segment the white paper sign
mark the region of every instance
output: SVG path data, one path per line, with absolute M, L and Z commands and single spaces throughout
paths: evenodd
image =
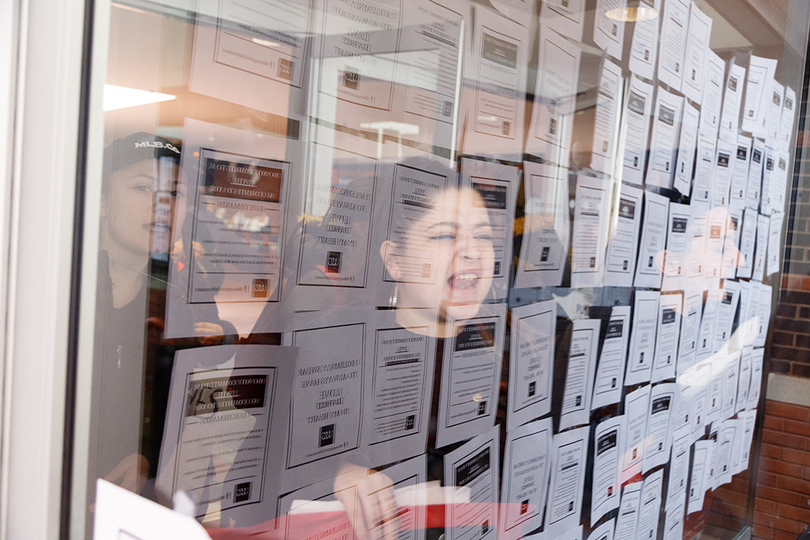
M 567 169 L 531 162 L 524 162 L 525 221 L 519 261 L 514 286 L 517 288 L 561 285 L 570 243 L 569 192 L 568 173 Z
M 438 448 L 468 439 L 478 434 L 485 433 L 494 423 L 497 407 L 505 330 L 506 304 L 481 305 L 475 317 L 467 319 L 451 319 L 445 325 L 446 330 L 442 371 L 436 446 Z
M 573 323 L 562 404 L 559 429 L 563 430 L 571 427 L 588 423 L 591 409 L 590 405 L 596 364 L 596 359 L 599 342 L 600 324 L 599 319 L 577 319 Z
M 554 436 L 553 444 L 554 448 L 551 480 L 545 517 L 545 534 L 552 537 L 577 526 L 580 521 L 589 435 L 588 426 L 563 432 Z
M 655 291 L 648 291 L 636 290 L 635 293 L 630 348 L 625 377 L 625 387 L 645 382 L 650 380 L 656 344 L 655 339 L 658 318 L 660 293 Z
M 550 413 L 555 351 L 557 303 L 553 300 L 512 308 L 511 317 L 511 338 L 509 380 L 507 426 L 508 432 L 529 421 Z
M 630 331 L 630 306 L 616 306 L 611 309 L 611 313 L 603 343 L 595 378 L 591 410 L 618 402 L 621 398 Z
M 545 506 L 551 465 L 553 428 L 551 418 L 526 424 L 508 432 L 504 450 L 504 464 L 501 494 L 501 506 L 499 528 L 502 537 L 515 538 L 540 526 Z

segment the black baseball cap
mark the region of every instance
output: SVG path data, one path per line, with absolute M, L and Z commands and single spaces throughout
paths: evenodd
M 104 150 L 103 174 L 106 179 L 114 172 L 119 169 L 143 160 L 162 158 L 172 159 L 179 164 L 181 153 L 180 147 L 165 138 L 145 132 L 138 132 L 112 142 Z

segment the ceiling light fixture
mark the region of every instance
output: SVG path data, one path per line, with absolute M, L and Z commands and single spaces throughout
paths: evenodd
M 622 22 L 637 22 L 655 19 L 659 14 L 653 9 L 647 6 L 642 5 L 637 7 L 631 7 L 619 8 L 608 10 L 605 14 L 605 16 L 611 19 Z
M 251 41 L 256 44 L 262 46 L 266 47 L 271 48 L 279 47 L 281 45 L 279 43 L 261 39 L 259 38 L 252 38 Z
M 103 101 L 103 108 L 104 112 L 125 108 L 154 103 L 168 101 L 176 99 L 175 95 L 166 94 L 107 84 L 104 86 Z

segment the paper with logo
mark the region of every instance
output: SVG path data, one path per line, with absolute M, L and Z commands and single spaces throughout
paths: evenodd
M 722 109 L 726 62 L 710 49 L 706 49 L 706 69 L 701 108 L 700 131 L 713 139 L 717 138 L 721 117 Z
M 375 227 L 372 231 L 371 261 L 383 260 L 383 265 L 370 265 L 378 270 L 371 273 L 377 305 L 389 307 L 438 308 L 443 300 L 442 295 L 433 293 L 447 277 L 440 266 L 442 246 L 433 229 L 443 223 L 456 222 L 458 198 L 455 188 L 457 175 L 454 164 L 448 160 L 416 151 L 414 155 L 389 161 L 381 166 L 377 184 L 377 215 L 375 222 L 384 226 Z M 388 142 L 384 146 L 385 155 L 398 155 L 403 146 Z
M 753 295 L 750 293 L 755 282 L 747 281 L 740 281 L 740 288 L 739 301 L 740 311 L 737 327 L 732 336 L 732 343 L 730 348 L 735 349 L 740 349 L 753 344 L 755 336 L 755 320 L 753 319 L 752 302 Z
M 705 361 L 711 365 L 711 377 L 709 381 L 707 396 L 706 419 L 706 424 L 716 423 L 720 418 L 720 414 L 723 398 L 723 386 L 726 363 L 725 358 L 725 351 L 718 353 Z
M 696 357 L 698 362 L 710 356 L 719 349 L 721 345 L 716 342 L 714 332 L 720 303 L 724 298 L 723 290 L 718 288 L 713 288 L 708 291 L 705 302 L 698 332 L 698 341 Z
M 742 421 L 742 430 L 740 454 L 740 462 L 737 468 L 738 473 L 749 469 L 749 461 L 754 432 L 754 427 L 757 414 L 756 409 L 739 412 L 738 418 Z
M 684 195 L 689 195 L 692 187 L 692 178 L 695 161 L 695 155 L 697 144 L 698 128 L 700 113 L 694 106 L 685 101 L 684 105 L 679 138 L 677 145 L 677 157 L 675 167 L 675 174 L 672 187 Z
M 748 402 L 748 394 L 751 382 L 752 362 L 753 353 L 751 347 L 746 347 L 741 352 L 737 391 L 735 403 L 735 414 L 746 410 Z
M 576 187 L 571 263 L 571 287 L 595 287 L 601 284 L 604 272 L 607 244 L 610 197 L 609 184 L 604 180 L 590 177 L 578 176 Z
M 655 68 L 658 57 L 658 44 L 660 20 L 661 6 L 661 0 L 640 0 L 637 10 L 639 14 L 633 25 L 633 34 L 630 51 L 629 68 L 632 73 L 652 81 L 655 77 Z M 652 12 L 657 15 L 652 16 Z
M 700 382 L 695 379 L 695 369 L 691 369 L 677 376 L 678 393 L 677 406 L 672 423 L 672 428 L 675 432 L 681 429 L 686 429 L 688 433 L 692 425 L 690 421 L 692 412 L 694 398 L 697 391 L 697 386 Z
M 454 525 L 445 529 L 448 540 L 496 538 L 498 529 L 498 511 L 497 513 L 499 458 L 499 426 L 493 426 L 457 449 L 444 456 L 444 483 L 452 491 L 445 503 L 445 522 Z
M 770 98 L 768 91 L 777 67 L 777 60 L 759 57 L 751 55 L 749 64 L 746 82 L 741 128 L 745 131 L 752 133 L 756 136 L 765 137 Z
M 603 421 L 596 426 L 592 477 L 590 522 L 594 524 L 610 511 L 619 507 L 619 496 L 621 483 L 619 475 L 624 444 L 625 416 L 617 416 Z
M 714 168 L 717 139 L 713 136 L 702 131 L 698 131 L 698 137 L 692 195 L 692 205 L 702 203 L 708 204 L 712 202 L 713 189 Z
M 683 297 L 682 292 L 672 294 L 664 294 L 660 296 L 657 328 L 655 353 L 651 378 L 652 383 L 658 382 L 675 377 L 681 329 Z
M 624 401 L 624 415 L 626 419 L 626 432 L 625 443 L 621 468 L 621 478 L 622 484 L 640 472 L 645 452 L 649 403 L 651 386 L 646 385 L 627 394 Z
M 780 212 L 776 212 L 771 215 L 770 219 L 768 236 L 767 257 L 767 275 L 770 276 L 780 271 L 782 246 L 781 245 L 781 236 L 784 217 L 784 213 Z
M 289 188 L 298 180 L 292 177 L 295 146 L 284 138 L 257 134 L 188 119 L 186 123 L 181 175 L 189 182 L 189 194 L 186 212 L 191 218 L 191 226 L 184 227 L 182 212 L 175 212 L 169 282 L 171 294 L 167 294 L 166 338 L 191 337 L 196 335 L 195 326 L 203 321 L 219 324 L 219 318 L 229 320 L 248 334 L 262 308 L 276 310 L 280 317 L 285 314 L 283 302 L 289 291 L 284 288 L 286 257 L 286 216 L 290 202 Z M 232 308 L 238 306 L 255 315 L 252 320 L 244 321 L 231 317 L 241 310 Z M 283 330 L 283 321 L 269 322 L 271 326 L 260 330 L 266 332 Z
M 553 457 L 551 479 L 544 523 L 544 531 L 547 536 L 553 538 L 562 532 L 576 527 L 580 520 L 584 487 L 584 482 L 589 436 L 588 426 L 563 432 L 554 436 L 553 443 Z
M 678 354 L 677 373 L 680 374 L 691 368 L 695 364 L 696 358 L 698 332 L 701 320 L 703 304 L 703 295 L 701 290 L 686 290 L 683 307 L 681 314 L 681 326 L 680 341 L 678 349 Z
M 492 242 L 494 250 L 494 261 L 484 261 L 493 265 L 489 268 L 480 268 L 481 261 L 472 261 L 473 257 L 465 257 L 463 261 L 471 263 L 471 268 L 463 268 L 461 272 L 484 273 L 477 278 L 492 277 L 492 290 L 495 300 L 506 300 L 508 293 L 511 271 L 513 240 L 513 227 L 520 172 L 518 167 L 467 159 L 462 159 L 461 164 L 461 188 L 471 188 L 466 192 L 470 199 L 459 201 L 459 212 L 465 212 L 470 208 L 480 209 L 486 212 L 489 218 L 492 232 Z M 453 296 L 453 301 L 465 301 L 465 298 Z M 472 237 L 467 239 L 470 246 L 476 240 Z M 472 229 L 470 235 L 476 235 L 476 230 Z
M 789 86 L 785 86 L 785 91 L 779 131 L 777 139 L 777 144 L 780 150 L 784 151 L 788 149 L 792 134 L 795 120 L 795 114 L 796 94 L 794 89 Z
M 686 257 L 688 253 L 689 225 L 691 217 L 691 205 L 669 202 L 669 213 L 666 237 L 666 249 L 663 264 L 663 277 L 661 287 L 661 291 L 683 290 L 688 267 L 688 262 Z
M 719 476 L 718 457 L 718 437 L 720 425 L 718 422 L 711 423 L 708 440 L 711 444 L 710 459 L 707 463 L 706 484 L 706 490 L 715 490 L 717 478 Z
M 691 441 L 688 426 L 676 431 L 673 436 L 672 451 L 670 462 L 670 467 L 668 487 L 666 503 L 667 509 L 683 503 L 686 493 Z
M 469 11 L 464 4 L 454 1 L 404 0 L 395 80 L 403 82 L 394 87 L 395 97 L 392 106 L 392 114 L 380 116 L 376 123 L 365 114 L 354 115 L 361 128 L 364 124 L 380 133 L 389 129 L 400 137 L 445 148 L 453 148 L 459 108 L 459 86 L 464 48 L 464 33 L 469 22 Z M 365 45 L 370 34 L 362 32 L 350 36 L 351 41 L 361 38 L 361 43 Z M 384 123 L 394 118 L 403 119 L 402 126 Z M 378 84 L 370 79 L 367 84 Z
M 595 377 L 593 396 L 591 402 L 591 410 L 620 402 L 629 340 L 631 318 L 630 313 L 630 306 L 615 306 L 611 308 L 611 313 L 603 343 Z
M 726 209 L 722 207 L 714 207 L 708 215 L 708 233 L 706 239 L 704 259 L 703 284 L 704 289 L 718 288 L 720 282 L 723 258 L 723 249 L 725 244 L 726 230 L 728 223 L 728 213 Z
M 343 310 L 339 312 L 317 312 L 297 314 L 293 321 L 293 331 L 283 334 L 282 343 L 299 349 L 293 390 L 287 446 L 281 458 L 285 464 L 284 486 L 288 491 L 334 475 L 339 463 L 358 454 L 361 444 L 363 417 L 372 406 L 370 393 L 372 378 L 369 372 L 374 364 L 370 358 L 368 341 L 372 332 L 368 319 L 371 314 Z M 368 467 L 377 466 L 381 463 L 363 462 L 356 464 Z
M 523 150 L 523 134 L 529 36 L 527 27 L 478 4 L 475 8 L 475 27 L 473 32 L 472 53 L 468 55 L 465 65 L 465 86 L 463 90 L 464 108 L 466 123 L 461 151 L 469 155 L 484 155 L 501 159 L 518 160 Z
M 588 423 L 591 408 L 590 404 L 592 393 L 601 322 L 597 319 L 578 319 L 573 322 L 560 418 L 560 430 Z
M 561 34 L 567 36 L 576 41 L 581 41 L 583 32 L 583 24 L 585 13 L 585 0 L 551 0 L 542 4 L 540 14 L 541 20 L 541 24 L 547 27 L 555 28 Z
M 757 306 L 756 311 L 756 316 L 758 320 L 757 333 L 754 343 L 754 347 L 762 347 L 765 345 L 771 313 L 771 305 L 773 300 L 772 291 L 772 285 L 757 284 L 759 289 Z
M 635 482 L 624 486 L 614 536 L 615 540 L 635 540 L 637 527 L 640 501 L 643 482 Z
M 698 104 L 702 103 L 706 66 L 712 27 L 712 19 L 700 10 L 695 3 L 691 3 L 688 31 L 688 36 L 684 58 L 684 67 L 681 92 L 694 103 Z
M 699 289 L 703 290 L 704 262 L 705 249 L 708 232 L 708 223 L 710 207 L 708 203 L 691 203 L 691 216 L 687 235 L 686 278 L 684 284 L 684 288 Z
M 671 506 L 667 506 L 665 510 L 665 522 L 664 531 L 665 533 L 664 540 L 682 540 L 683 536 L 684 518 L 684 509 L 685 505 L 684 498 L 682 498 Z
M 308 70 L 309 42 L 305 36 L 309 30 L 311 15 L 310 2 L 303 0 L 284 2 L 277 0 L 265 1 L 201 0 L 193 9 L 214 19 L 215 24 L 203 23 L 194 25 L 194 38 L 189 83 L 190 91 L 284 117 L 294 118 L 303 114 L 306 97 L 304 73 Z
M 751 380 L 748 393 L 746 410 L 753 410 L 757 408 L 759 401 L 761 385 L 762 385 L 762 372 L 764 353 L 764 349 L 760 348 L 752 350 L 751 360 L 752 364 L 751 371 Z
M 524 178 L 525 210 L 523 234 L 521 248 L 514 285 L 517 288 L 561 285 L 570 243 L 569 193 L 568 170 L 554 166 L 524 161 Z
M 652 387 L 649 406 L 646 439 L 646 448 L 644 456 L 642 473 L 646 474 L 649 470 L 664 464 L 669 460 L 673 433 L 671 429 L 671 424 L 677 405 L 678 390 L 677 383 L 664 383 Z
M 387 534 L 406 534 L 414 540 L 424 540 L 424 528 L 426 524 L 426 456 L 420 456 L 376 472 L 357 466 L 347 466 L 342 474 L 307 486 L 280 497 L 277 502 L 281 518 L 278 522 L 277 537 L 284 540 L 316 537 L 326 539 L 357 538 L 361 530 L 372 538 L 382 538 Z
M 501 493 L 501 505 L 499 525 L 500 538 L 520 538 L 526 533 L 536 529 L 541 525 L 546 503 L 547 489 L 551 467 L 553 426 L 550 417 L 542 420 L 531 422 L 508 432 L 504 449 L 504 463 Z
M 676 169 L 675 157 L 679 138 L 680 125 L 684 104 L 684 98 L 666 91 L 663 87 L 657 86 L 654 113 L 653 128 L 650 143 L 650 155 L 645 178 L 645 185 L 667 188 L 672 187 L 672 179 Z
M 645 199 L 644 216 L 642 221 L 641 238 L 634 282 L 635 287 L 661 288 L 667 235 L 668 216 L 670 203 L 668 198 L 649 191 L 645 191 Z
M 703 508 L 706 489 L 706 480 L 708 469 L 711 463 L 711 455 L 712 445 L 711 441 L 706 440 L 696 441 L 694 448 L 694 454 L 690 478 L 687 513 L 690 514 L 701 511 Z
M 731 467 L 730 472 L 732 476 L 742 472 L 742 461 L 744 452 L 747 456 L 747 453 L 750 448 L 750 441 L 748 444 L 748 449 L 746 449 L 745 440 L 746 440 L 745 429 L 746 419 L 750 417 L 750 413 L 743 413 L 736 418 L 737 427 L 731 453 Z M 751 426 L 753 429 L 753 424 Z
M 725 420 L 720 424 L 717 437 L 715 477 L 714 484 L 714 489 L 720 486 L 730 482 L 733 474 L 732 463 L 732 458 L 734 451 L 734 446 L 740 426 L 740 420 Z
M 771 178 L 776 175 L 776 160 L 779 154 L 773 148 L 766 146 L 764 152 L 764 162 L 761 181 L 761 197 L 759 205 L 760 211 L 765 215 L 770 215 L 772 212 L 772 197 L 776 203 L 775 197 L 776 193 L 771 188 Z M 752 210 L 756 210 L 757 206 L 753 204 L 751 206 Z
M 733 206 L 728 209 L 729 214 L 726 223 L 726 232 L 723 244 L 723 249 L 720 278 L 724 279 L 735 279 L 739 261 L 739 252 L 740 230 L 744 208 Z
M 541 157 L 550 162 L 568 167 L 573 123 L 578 87 L 581 50 L 564 36 L 557 33 L 555 27 L 540 27 L 540 37 L 537 73 L 531 122 L 524 152 Z
M 619 119 L 621 98 L 623 90 L 623 82 L 621 68 L 606 57 L 603 60 L 597 93 L 595 116 L 593 130 L 593 141 L 591 149 L 591 168 L 608 175 L 612 174 L 615 168 L 615 145 L 618 138 Z
M 513 375 L 509 377 L 507 424 L 507 433 L 519 426 L 549 413 L 551 406 L 556 333 L 557 303 L 553 299 L 528 305 L 513 308 L 511 314 L 511 337 L 509 373 Z
M 715 318 L 714 327 L 714 339 L 717 347 L 719 348 L 727 345 L 731 339 L 731 335 L 732 327 L 739 303 L 739 296 L 740 286 L 738 282 L 723 280 L 723 287 Z
M 611 207 L 612 214 L 610 222 L 611 228 L 608 242 L 606 266 L 603 286 L 632 286 L 638 247 L 638 235 L 641 222 L 643 191 L 622 183 L 615 183 L 614 188 L 614 203 Z
M 194 516 L 198 519 L 232 519 L 238 523 L 255 524 L 275 517 L 275 498 L 279 495 L 282 461 L 273 458 L 283 451 L 290 407 L 290 394 L 296 361 L 296 351 L 288 347 L 256 345 L 230 345 L 180 350 L 175 356 L 155 489 L 169 498 L 182 489 L 195 500 Z
M 659 308 L 659 301 L 660 293 L 656 291 L 649 291 L 635 290 L 633 321 L 630 337 L 630 349 L 625 376 L 625 387 L 645 382 L 650 380 L 656 344 L 655 338 Z
M 371 257 L 371 232 L 375 227 L 373 212 L 375 203 L 378 166 L 376 143 L 320 126 L 314 126 L 314 136 L 309 143 L 308 151 L 306 180 L 297 192 L 294 206 L 295 214 L 308 216 L 301 226 L 300 242 L 296 242 L 295 306 L 297 310 L 323 309 L 338 302 L 343 305 L 363 302 L 370 295 L 369 274 L 381 272 L 382 263 L 376 253 Z
M 609 15 L 610 12 L 623 12 L 626 6 L 626 0 L 597 0 L 596 7 L 594 13 L 593 38 L 594 43 L 611 56 L 620 62 L 623 60 L 623 50 L 625 26 L 624 21 L 619 18 L 614 18 Z
M 363 415 L 363 443 L 372 463 L 389 463 L 425 452 L 429 427 L 430 404 L 433 384 L 437 330 L 436 311 L 423 309 L 416 310 L 398 309 L 374 313 L 373 344 L 370 353 L 373 360 L 370 407 Z
M 436 444 L 437 448 L 468 439 L 478 434 L 485 433 L 494 423 L 497 410 L 501 371 L 503 344 L 505 334 L 506 304 L 488 304 L 480 307 L 476 316 L 468 319 L 450 319 L 446 324 Z
M 617 175 L 623 180 L 636 185 L 642 185 L 646 162 L 645 161 L 648 148 L 647 144 L 649 128 L 649 120 L 652 108 L 653 87 L 635 76 L 630 76 L 622 117 L 617 155 L 621 157 L 621 162 L 617 164 Z
M 158 503 L 145 498 L 119 486 L 99 478 L 96 482 L 96 494 L 93 531 L 93 538 L 101 540 L 158 540 L 169 537 L 193 540 L 207 540 L 211 538 L 204 528 L 192 518 L 170 509 Z
M 731 418 L 735 414 L 738 383 L 740 372 L 740 365 L 741 351 L 735 351 L 727 354 L 723 360 L 722 402 L 720 416 L 721 421 Z
M 316 38 L 313 48 L 314 71 L 311 78 L 317 91 L 311 98 L 310 113 L 331 122 L 335 120 L 335 111 L 340 101 L 365 108 L 388 111 L 392 109 L 395 74 L 395 57 L 392 53 L 399 43 L 402 12 L 402 3 L 398 0 L 386 0 L 381 2 L 334 0 L 319 0 L 314 26 Z
M 748 171 L 746 198 L 745 205 L 754 210 L 758 210 L 760 205 L 762 194 L 762 181 L 763 169 L 765 158 L 765 143 L 759 139 L 754 138 L 751 153 L 750 163 Z
M 728 206 L 730 199 L 730 191 L 733 172 L 736 164 L 732 159 L 736 151 L 736 139 L 734 143 L 718 140 L 716 153 L 714 177 L 712 191 L 712 207 Z
M 734 162 L 730 185 L 730 206 L 742 207 L 746 205 L 748 184 L 749 168 L 751 162 L 752 148 L 752 138 L 738 134 L 736 152 L 734 155 Z
M 719 139 L 732 143 L 736 142 L 739 121 L 741 102 L 741 98 L 746 75 L 746 69 L 732 60 L 729 65 L 727 72 L 725 87 L 723 97 L 721 118 L 718 135 Z
M 684 57 L 687 47 L 690 11 L 691 2 L 684 0 L 672 0 L 665 2 L 661 30 L 661 50 L 657 72 L 658 81 L 665 84 L 675 90 L 680 90 L 684 71 Z
M 763 201 L 767 198 L 767 205 L 763 204 L 763 214 L 769 215 L 774 212 L 784 212 L 788 178 L 788 165 L 790 161 L 790 154 L 786 151 L 778 151 L 774 152 L 766 150 L 766 155 L 770 155 L 773 161 L 767 189 L 765 187 L 765 175 L 763 175 L 763 187 L 762 191 Z
M 751 279 L 754 281 L 762 281 L 764 275 L 766 264 L 766 250 L 768 246 L 770 217 L 759 214 L 757 217 L 757 223 L 756 242 L 754 254 L 754 259 Z
M 785 86 L 781 85 L 775 79 L 771 79 L 769 86 L 767 95 L 763 96 L 763 101 L 767 110 L 766 127 L 765 135 L 767 139 L 773 141 L 774 146 L 781 149 L 781 143 L 779 139 L 779 135 L 785 90 Z
M 656 538 L 659 522 L 661 503 L 663 476 L 663 469 L 660 469 L 645 478 L 641 497 L 637 530 L 637 538 L 654 539 Z
M 756 237 L 756 232 L 758 220 L 758 214 L 756 211 L 746 207 L 743 215 L 742 228 L 740 233 L 739 256 L 739 261 L 737 271 L 737 278 L 751 278 L 753 270 L 753 261 Z

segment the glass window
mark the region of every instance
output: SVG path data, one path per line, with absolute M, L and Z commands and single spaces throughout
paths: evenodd
M 99 220 L 86 225 L 98 234 L 96 297 L 88 440 L 78 441 L 74 480 L 89 488 L 71 504 L 84 514 L 88 539 L 95 515 L 114 516 L 120 488 L 143 497 L 126 532 L 136 538 L 152 519 L 147 501 L 182 510 L 200 523 L 211 537 L 516 539 L 538 534 L 570 540 L 680 540 L 700 536 L 728 540 L 752 526 L 748 472 L 758 460 L 757 418 L 770 361 L 769 322 L 777 306 L 804 65 L 808 6 L 729 0 L 479 0 L 115 0 L 111 5 L 104 102 L 104 151 Z M 741 493 L 729 512 L 728 483 Z

